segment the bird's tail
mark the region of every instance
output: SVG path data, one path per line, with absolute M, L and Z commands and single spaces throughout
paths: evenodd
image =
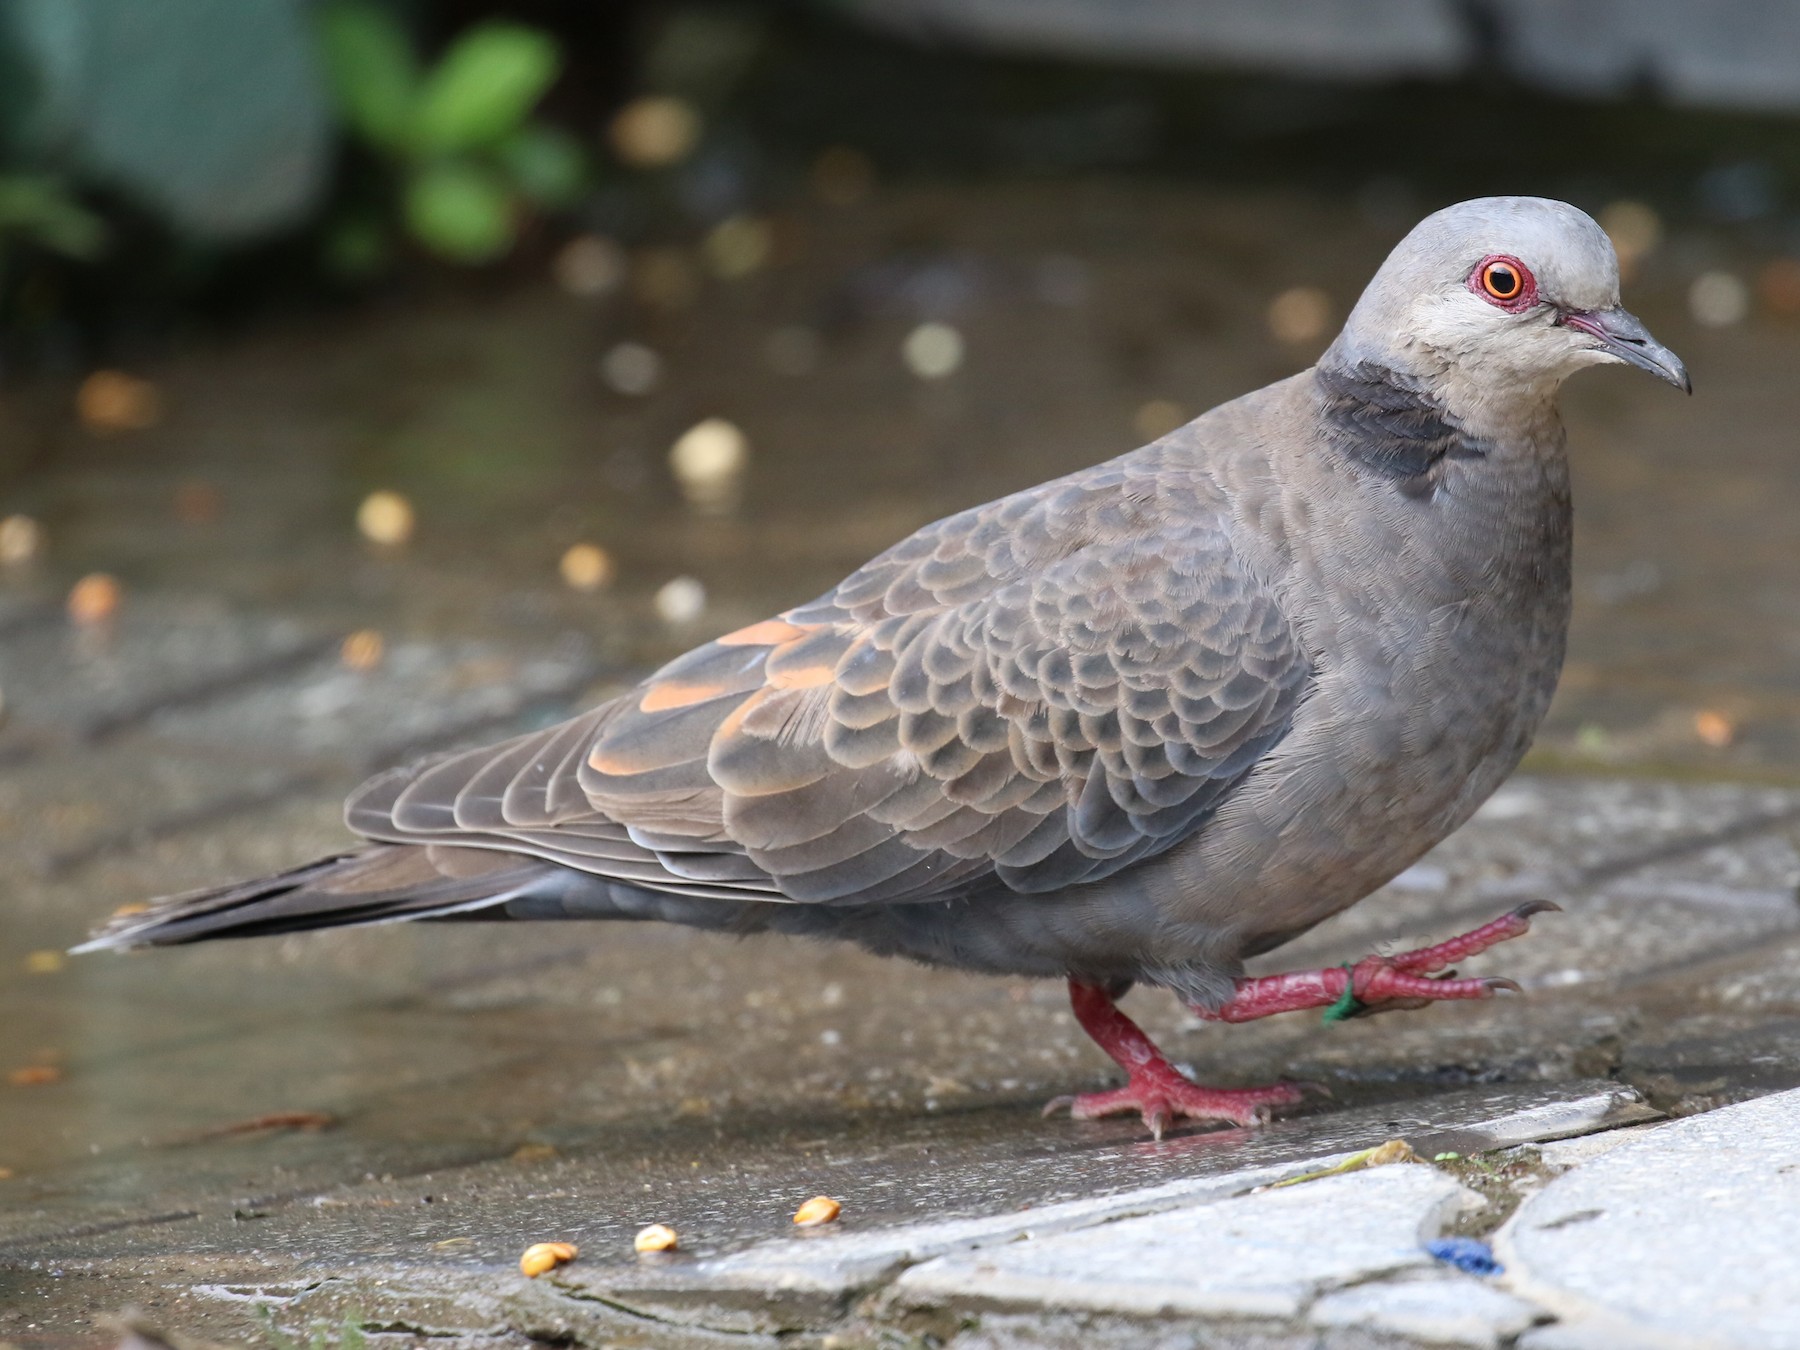
M 529 894 L 562 869 L 553 864 L 493 850 L 416 845 L 376 844 L 265 878 L 163 898 L 144 909 L 119 913 L 74 952 L 183 944 L 216 938 L 270 935 L 315 929 L 466 915 Z

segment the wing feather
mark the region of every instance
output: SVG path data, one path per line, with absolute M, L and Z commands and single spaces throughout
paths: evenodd
M 373 780 L 350 805 L 351 824 L 371 837 L 505 848 L 678 895 L 849 904 L 956 898 L 998 888 L 1036 894 L 1097 879 L 1170 847 L 1200 828 L 1287 729 L 1312 672 L 1291 623 L 1235 549 L 1224 496 L 1191 453 L 1162 445 L 924 528 L 812 603 L 724 636 L 670 663 L 625 696 L 561 726 Z

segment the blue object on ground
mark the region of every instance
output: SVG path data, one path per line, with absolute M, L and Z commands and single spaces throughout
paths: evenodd
M 1425 1244 L 1426 1251 L 1437 1260 L 1447 1263 L 1466 1273 L 1482 1276 L 1500 1274 L 1503 1268 L 1496 1259 L 1489 1244 L 1476 1239 L 1465 1237 L 1452 1237 L 1433 1240 Z

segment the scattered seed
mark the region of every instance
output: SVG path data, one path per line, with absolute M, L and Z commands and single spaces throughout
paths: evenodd
M 385 644 L 382 633 L 371 629 L 364 629 L 352 633 L 344 639 L 340 651 L 341 662 L 348 669 L 359 672 L 368 672 L 379 666 L 384 658 Z
M 399 493 L 388 490 L 379 490 L 368 495 L 360 505 L 357 514 L 357 526 L 362 535 L 371 542 L 381 545 L 394 546 L 405 544 L 413 535 L 415 524 L 415 514 L 410 501 Z
M 612 559 L 606 550 L 595 545 L 582 543 L 570 547 L 563 555 L 559 565 L 562 578 L 569 587 L 584 592 L 596 591 L 608 585 L 614 577 L 615 567 Z
M 17 566 L 33 561 L 42 551 L 45 536 L 42 527 L 36 520 L 24 515 L 16 514 L 0 519 L 0 565 Z
M 749 442 L 742 431 L 728 420 L 716 417 L 706 419 L 686 430 L 669 451 L 669 464 L 683 494 L 691 505 L 704 511 L 725 512 L 735 505 L 750 452 Z
M 1706 746 L 1716 749 L 1726 748 L 1733 742 L 1736 732 L 1734 721 L 1724 714 L 1713 710 L 1703 710 L 1695 714 L 1694 729 L 1697 736 Z
M 552 266 L 554 279 L 565 292 L 582 298 L 595 299 L 611 294 L 623 284 L 627 271 L 627 260 L 623 249 L 612 239 L 597 235 L 582 235 L 571 240 L 558 251 Z
M 105 623 L 115 616 L 120 605 L 122 592 L 119 583 L 112 576 L 102 573 L 95 573 L 82 578 L 70 591 L 66 604 L 68 615 L 75 623 L 85 626 L 93 626 Z
M 841 1204 L 828 1196 L 816 1196 L 802 1204 L 793 1215 L 792 1222 L 798 1227 L 816 1227 L 836 1221 L 841 1214 Z
M 110 917 L 115 919 L 129 917 L 148 912 L 152 907 L 148 902 L 140 901 L 132 901 L 121 905 L 115 908 Z
M 902 345 L 902 357 L 909 370 L 920 379 L 933 380 L 945 378 L 959 369 L 964 360 L 965 344 L 962 334 L 951 325 L 940 322 L 927 322 L 917 326 L 908 334 Z
M 12 1168 L 0 1166 L 0 1181 L 10 1180 L 15 1174 Z
M 663 585 L 655 595 L 654 604 L 658 614 L 667 624 L 680 625 L 693 622 L 704 612 L 707 600 L 704 585 L 695 578 L 684 576 L 673 579 Z
M 700 137 L 702 123 L 699 113 L 686 101 L 670 96 L 646 95 L 632 100 L 617 112 L 609 124 L 608 133 L 613 148 L 623 162 L 635 168 L 667 167 L 685 160 L 692 152 Z
M 534 1278 L 576 1258 L 580 1252 L 575 1244 L 564 1242 L 547 1242 L 534 1244 L 525 1250 L 520 1259 L 520 1270 L 526 1277 Z
M 634 1237 L 634 1249 L 640 1253 L 653 1253 L 673 1251 L 679 1247 L 679 1237 L 674 1229 L 664 1224 L 651 1224 L 640 1230 Z
M 1312 343 L 1324 335 L 1331 319 L 1331 303 L 1328 294 L 1318 287 L 1300 286 L 1283 291 L 1271 302 L 1267 314 L 1267 321 L 1270 331 L 1278 340 L 1288 343 Z
M 84 379 L 76 394 L 77 416 L 88 429 L 101 435 L 146 430 L 160 420 L 162 410 L 160 393 L 152 382 L 115 370 L 98 370 Z
M 518 1146 L 510 1156 L 513 1162 L 535 1162 L 549 1160 L 558 1156 L 558 1150 L 552 1144 L 537 1142 L 529 1142 Z
M 17 1087 L 42 1086 L 59 1082 L 63 1076 L 62 1070 L 54 1065 L 39 1064 L 21 1067 L 10 1071 L 7 1077 L 10 1084 Z
M 65 955 L 60 951 L 47 949 L 31 952 L 25 960 L 25 968 L 28 973 L 39 975 L 52 974 L 62 971 L 66 964 Z

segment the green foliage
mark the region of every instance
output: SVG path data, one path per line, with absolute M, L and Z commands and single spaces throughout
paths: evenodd
M 48 175 L 0 175 L 0 249 L 13 242 L 27 243 L 64 256 L 84 261 L 97 257 L 106 243 L 106 227 L 98 217 L 79 204 L 60 180 Z
M 207 242 L 236 240 L 293 225 L 315 208 L 325 183 L 330 137 L 329 115 L 299 0 L 158 0 L 152 8 L 139 0 L 5 0 L 0 5 L 0 45 L 9 88 L 0 102 L 12 163 L 119 190 L 190 236 Z
M 319 12 L 320 45 L 343 122 L 367 148 L 399 174 L 399 218 L 414 240 L 439 257 L 469 265 L 491 261 L 511 250 L 520 220 L 532 209 L 567 205 L 586 182 L 588 165 L 579 145 L 564 133 L 531 120 L 531 113 L 560 73 L 562 57 L 555 40 L 539 30 L 500 20 L 480 24 L 460 36 L 429 70 L 423 68 L 408 37 L 391 12 L 375 0 L 330 0 Z M 385 251 L 369 239 L 366 222 L 334 239 L 331 252 L 337 269 L 347 275 Z
M 574 138 L 559 128 L 529 124 L 495 147 L 495 154 L 522 195 L 538 206 L 549 208 L 566 207 L 577 198 L 587 181 L 588 160 Z
M 514 24 L 490 21 L 467 32 L 451 47 L 427 80 L 417 107 L 414 129 L 415 146 L 424 153 L 451 153 L 491 146 L 518 130 L 559 73 L 561 61 L 555 42 L 542 32 Z
M 319 13 L 318 24 L 324 62 L 340 114 L 349 128 L 369 145 L 391 153 L 400 152 L 406 145 L 421 75 L 409 38 L 388 10 L 373 5 L 337 3 L 325 6 Z
M 512 195 L 505 180 L 484 165 L 461 160 L 448 160 L 424 165 L 408 182 L 404 198 L 406 220 L 416 239 L 441 256 L 467 263 L 487 262 L 505 252 L 513 240 Z

